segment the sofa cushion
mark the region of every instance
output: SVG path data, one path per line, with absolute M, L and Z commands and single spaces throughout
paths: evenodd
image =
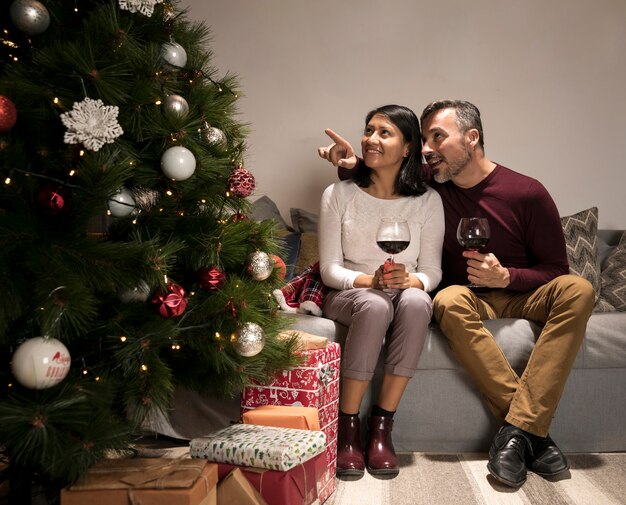
M 609 304 L 617 311 L 626 311 L 626 232 L 624 232 L 619 243 L 608 255 L 605 261 L 601 276 L 601 282 L 602 286 L 601 293 L 601 299 Z
M 263 221 L 269 219 L 274 220 L 280 227 L 293 231 L 293 229 L 287 225 L 286 221 L 282 217 L 278 208 L 274 201 L 267 196 L 262 196 L 253 202 L 250 208 L 250 218 L 256 221 Z
M 601 291 L 600 272 L 600 264 L 598 256 L 597 234 L 598 216 L 598 210 L 596 206 L 569 216 L 560 217 L 565 237 L 570 273 L 583 277 L 591 283 L 596 293 L 596 300 L 598 300 Z
M 317 233 L 302 232 L 300 238 L 300 247 L 294 271 L 294 275 L 298 275 L 311 265 L 317 261 L 319 257 L 318 248 L 318 237 Z
M 292 224 L 294 229 L 303 233 L 317 233 L 318 215 L 300 208 L 291 208 L 290 212 Z

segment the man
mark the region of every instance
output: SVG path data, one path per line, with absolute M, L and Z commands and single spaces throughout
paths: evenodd
M 537 181 L 486 159 L 480 113 L 472 103 L 456 100 L 444 100 L 430 103 L 421 115 L 423 154 L 433 179 L 431 186 L 441 194 L 445 213 L 445 234 L 442 263 L 443 279 L 434 301 L 434 316 L 448 340 L 452 351 L 474 380 L 492 413 L 503 423 L 489 450 L 488 470 L 498 481 L 517 488 L 525 482 L 528 469 L 544 476 L 556 475 L 570 468 L 566 458 L 548 434 L 549 428 L 568 376 L 585 333 L 587 321 L 593 308 L 594 292 L 590 283 L 580 277 L 569 274 L 565 242 L 557 208 L 547 190 Z M 525 318 L 544 325 L 521 378 L 513 370 L 482 321 L 496 318 Z M 464 251 L 456 237 L 456 228 L 461 217 L 487 217 L 491 230 L 491 239 L 484 252 Z M 349 177 L 349 170 L 359 163 L 349 143 L 332 131 L 326 131 L 336 143 L 319 150 L 320 156 L 339 166 L 340 178 Z M 468 281 L 480 288 L 467 287 Z

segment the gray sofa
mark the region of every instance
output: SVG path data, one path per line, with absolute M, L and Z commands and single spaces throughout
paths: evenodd
M 597 230 L 597 207 L 562 218 L 571 263 L 602 293 L 611 293 L 613 306 L 607 309 L 605 297 L 601 296 L 588 323 L 586 336 L 577 357 L 551 428 L 551 435 L 565 452 L 593 452 L 626 451 L 626 234 L 618 230 Z M 410 382 L 395 417 L 394 443 L 398 451 L 451 452 L 487 451 L 497 426 L 469 377 L 452 356 L 446 340 L 436 325 L 432 324 L 415 376 Z M 145 429 L 175 438 L 188 439 L 204 435 L 227 425 L 239 417 L 239 400 L 227 401 L 201 397 L 192 391 L 177 389 L 169 413 L 146 420 Z M 252 216 L 257 220 L 272 219 L 285 228 L 288 243 L 297 243 L 297 250 L 289 251 L 288 267 L 295 267 L 295 275 L 317 257 L 316 215 L 300 209 L 291 209 L 292 226 L 287 226 L 275 205 L 268 197 L 258 200 Z M 502 319 L 485 322 L 518 374 L 524 369 L 540 329 L 538 325 L 522 319 Z M 345 327 L 322 317 L 297 313 L 288 315 L 289 327 L 341 342 L 347 331 Z M 366 417 L 373 396 L 379 387 L 382 374 L 379 366 L 360 411 Z
M 446 340 L 436 325 L 432 324 L 415 376 L 409 383 L 395 418 L 394 443 L 398 451 L 466 452 L 487 450 L 497 426 L 468 375 L 455 360 L 450 351 Z M 586 336 L 577 357 L 551 428 L 551 434 L 563 450 L 569 452 L 626 451 L 626 312 L 594 312 L 588 323 Z M 532 351 L 535 340 L 540 331 L 539 326 L 526 320 L 516 319 L 502 319 L 485 322 L 516 371 L 521 374 Z M 323 317 L 301 314 L 291 314 L 291 328 L 322 336 L 341 343 L 347 331 L 345 327 Z M 366 415 L 382 375 L 379 367 L 361 409 L 362 416 Z M 622 235 L 621 231 L 599 231 L 600 241 L 609 246 L 615 246 Z

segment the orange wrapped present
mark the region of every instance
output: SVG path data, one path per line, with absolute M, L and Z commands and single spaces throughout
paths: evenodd
M 320 430 L 320 425 L 318 411 L 317 407 L 282 406 L 276 405 L 264 405 L 248 411 L 243 412 L 242 417 L 243 424 L 253 424 L 257 425 L 312 430 Z

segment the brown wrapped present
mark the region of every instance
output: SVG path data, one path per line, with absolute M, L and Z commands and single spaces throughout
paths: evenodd
M 138 458 L 130 459 L 114 459 L 101 461 L 92 466 L 78 482 L 61 491 L 61 505 L 133 505 L 141 503 L 141 505 L 214 505 L 216 499 L 217 465 L 208 463 L 204 460 L 188 459 Z
M 315 335 L 305 332 L 297 330 L 287 330 L 278 334 L 277 338 L 286 340 L 295 337 L 296 339 L 296 344 L 295 351 L 300 352 L 313 349 L 322 349 L 326 347 L 328 343 L 328 339 L 325 337 Z
M 217 488 L 218 502 L 221 505 L 267 505 L 267 503 L 258 491 L 257 491 L 243 474 L 239 468 L 234 468 L 228 475 L 221 480 Z

